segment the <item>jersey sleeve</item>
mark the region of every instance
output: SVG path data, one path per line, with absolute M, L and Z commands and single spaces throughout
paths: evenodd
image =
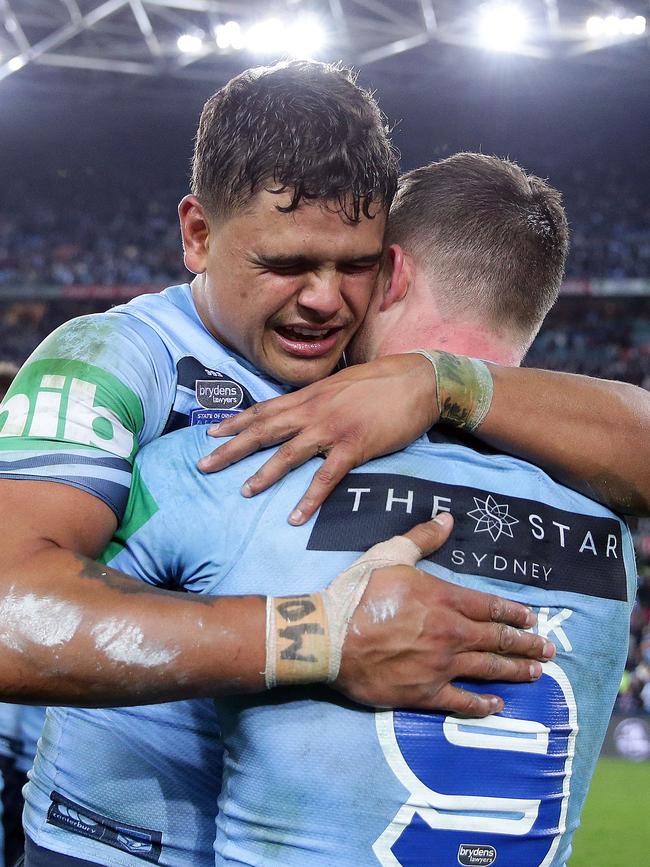
M 196 593 L 218 594 L 221 580 L 237 560 L 258 520 L 272 499 L 277 487 L 247 500 L 240 493 L 241 485 L 268 455 L 255 455 L 218 473 L 204 474 L 198 471 L 195 463 L 211 449 L 213 442 L 208 438 L 205 426 L 193 426 L 164 436 L 148 444 L 138 455 L 133 468 L 133 480 L 123 520 L 100 560 L 107 565 L 159 587 Z
M 225 556 L 222 543 L 225 539 L 222 504 L 219 498 L 214 503 L 204 501 L 207 478 L 198 472 L 195 462 L 204 454 L 197 449 L 197 440 L 204 441 L 203 429 L 194 427 L 164 436 L 146 445 L 138 454 L 133 465 L 130 491 L 122 520 L 109 544 L 99 559 L 111 567 L 156 586 L 171 590 L 195 590 L 193 578 L 198 571 L 204 579 L 218 571 L 220 559 Z M 198 545 L 196 540 L 205 529 L 206 505 L 210 516 L 209 532 Z M 212 478 L 212 485 L 219 489 L 218 479 Z M 209 543 L 209 555 L 205 550 Z
M 42 343 L 20 370 L 0 407 L 0 478 L 37 480 L 64 483 L 88 492 L 105 502 L 120 520 L 127 502 L 134 459 L 140 445 L 159 433 L 169 384 L 160 373 L 171 366 L 160 365 L 160 355 L 165 352 L 161 339 L 144 324 L 124 315 L 107 313 L 79 318 L 61 326 Z

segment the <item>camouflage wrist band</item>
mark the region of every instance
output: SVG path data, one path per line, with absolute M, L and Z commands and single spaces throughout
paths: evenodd
M 464 356 L 455 355 L 441 351 L 415 350 L 414 352 L 427 358 L 434 368 L 436 380 L 436 393 L 441 422 L 446 422 L 456 427 L 471 433 L 477 430 L 483 422 L 490 408 L 493 394 L 493 380 L 488 366 L 480 360 Z
M 330 638 L 327 613 L 322 593 L 267 598 L 265 683 L 268 689 L 280 685 L 327 682 L 330 675 Z

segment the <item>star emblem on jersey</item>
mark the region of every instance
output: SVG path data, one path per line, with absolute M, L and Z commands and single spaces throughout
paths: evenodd
M 520 522 L 509 514 L 509 504 L 499 504 L 489 493 L 485 500 L 475 497 L 473 498 L 477 508 L 466 514 L 476 521 L 475 533 L 488 532 L 495 543 L 503 535 L 513 538 L 512 526 Z

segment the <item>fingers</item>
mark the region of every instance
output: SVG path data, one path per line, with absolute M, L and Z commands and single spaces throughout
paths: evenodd
M 295 526 L 301 525 L 308 521 L 329 495 L 350 470 L 359 465 L 362 461 L 355 457 L 354 452 L 348 450 L 342 446 L 338 446 L 333 450 L 315 473 L 306 492 L 289 516 L 289 523 Z M 278 478 L 283 476 L 285 472 L 281 472 Z M 314 450 L 308 456 L 313 457 Z M 307 457 L 301 463 L 308 459 Z
M 429 521 L 416 525 L 403 535 L 415 544 L 419 549 L 421 553 L 420 559 L 427 556 L 440 548 L 445 543 L 449 536 L 453 527 L 453 518 L 451 514 L 447 512 L 441 512 L 436 517 Z
M 533 659 L 549 660 L 555 656 L 556 649 L 552 642 L 539 635 L 519 630 L 503 623 L 493 624 L 466 624 L 466 639 L 463 643 L 466 647 L 495 654 L 507 654 L 511 656 L 521 656 Z
M 453 523 L 453 517 L 448 513 L 442 513 L 434 519 L 415 526 L 405 534 L 393 537 L 373 546 L 355 562 L 360 562 L 378 560 L 397 565 L 414 567 L 421 559 L 443 545 L 449 536 Z M 425 574 L 418 571 L 413 573 L 414 577 Z
M 393 537 L 371 547 L 359 560 L 382 560 L 396 565 L 413 567 L 424 557 L 441 547 L 449 537 L 453 524 L 453 519 L 450 513 L 440 513 L 436 518 L 415 526 L 405 534 Z M 426 574 L 418 571 L 413 573 L 414 577 Z
M 502 711 L 504 707 L 503 699 L 496 695 L 475 693 L 449 684 L 436 692 L 427 708 L 433 710 L 459 714 L 468 717 L 485 717 Z
M 467 652 L 459 655 L 456 661 L 457 677 L 494 681 L 503 681 L 525 683 L 539 679 L 543 671 L 542 662 L 525 658 L 510 656 L 502 656 L 496 653 Z
M 294 435 L 297 429 L 296 420 L 285 412 L 266 423 L 253 413 L 259 405 L 240 414 L 250 413 L 243 425 L 238 421 L 233 423 L 235 438 L 219 446 L 212 452 L 201 459 L 198 463 L 198 468 L 203 472 L 209 473 L 221 470 L 257 451 L 277 444 Z M 209 429 L 210 435 L 226 436 L 231 434 L 221 433 L 222 425 L 231 424 L 231 418 Z M 286 445 L 295 445 L 295 439 Z M 218 434 L 211 433 L 218 428 Z M 309 457 L 314 455 L 313 449 Z
M 466 588 L 459 587 L 454 585 L 450 592 L 451 603 L 457 610 L 468 618 L 475 621 L 501 622 L 520 628 L 528 628 L 534 625 L 536 618 L 530 608 L 525 605 L 497 596 Z
M 269 416 L 273 416 L 282 411 L 292 411 L 303 401 L 302 391 L 291 394 L 283 395 L 258 403 L 253 406 L 234 415 L 209 428 L 208 432 L 209 436 L 220 437 L 233 436 L 248 428 L 253 423 L 258 422 L 266 424 Z

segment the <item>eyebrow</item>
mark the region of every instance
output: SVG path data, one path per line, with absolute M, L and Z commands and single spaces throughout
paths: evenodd
M 278 268 L 299 267 L 309 268 L 317 264 L 319 260 L 301 255 L 294 256 L 278 254 L 279 255 L 269 255 L 259 254 L 253 257 L 255 261 L 269 266 Z M 370 254 L 337 260 L 337 264 L 356 265 L 375 265 L 381 258 L 383 252 L 381 249 Z

